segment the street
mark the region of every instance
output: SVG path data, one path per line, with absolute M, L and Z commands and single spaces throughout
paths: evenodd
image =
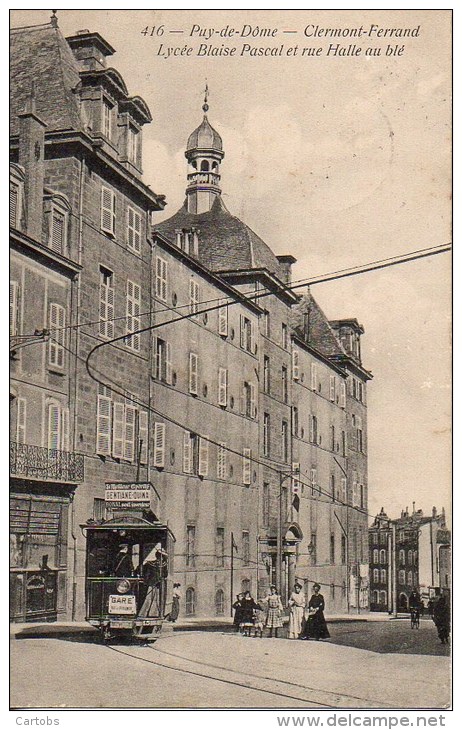
M 408 620 L 378 622 L 344 622 L 330 624 L 331 640 L 323 642 L 290 641 L 286 639 L 249 638 L 227 631 L 182 631 L 166 635 L 151 646 L 136 646 L 121 642 L 107 646 L 98 643 L 95 638 L 72 635 L 49 638 L 13 639 L 11 651 L 11 707 L 119 707 L 273 708 L 329 707 L 346 708 L 442 708 L 450 705 L 450 662 L 446 647 L 439 648 L 433 622 L 422 622 L 420 630 L 411 630 Z

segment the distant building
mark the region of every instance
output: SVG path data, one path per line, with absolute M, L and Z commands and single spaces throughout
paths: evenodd
M 434 594 L 436 589 L 450 589 L 450 531 L 446 528 L 444 508 L 439 515 L 434 507 L 431 516 L 424 516 L 422 509 L 409 513 L 406 507 L 398 519 L 390 519 L 382 508 L 369 529 L 370 582 L 370 602 L 371 610 L 386 611 L 392 612 L 396 606 L 397 611 L 409 611 L 409 595 L 414 590 L 418 590 L 425 604 Z

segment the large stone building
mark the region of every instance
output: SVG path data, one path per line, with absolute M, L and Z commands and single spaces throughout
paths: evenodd
M 329 322 L 308 290 L 301 298 L 290 288 L 292 255 L 276 256 L 252 230 L 227 210 L 220 193 L 223 142 L 206 117 L 188 139 L 185 155 L 189 164 L 185 204 L 162 224 L 154 221 L 166 202 L 142 181 L 142 127 L 152 119 L 143 99 L 130 95 L 120 74 L 106 62 L 115 50 L 97 33 L 83 31 L 64 39 L 53 16 L 49 25 L 13 30 L 11 48 L 11 256 L 10 319 L 13 352 L 11 462 L 13 620 L 84 616 L 85 542 L 78 525 L 106 516 L 105 483 L 146 481 L 153 483 L 152 510 L 171 527 L 176 537 L 174 576 L 184 587 L 183 611 L 188 614 L 229 614 L 233 594 L 247 588 L 260 597 L 272 581 L 278 583 L 285 599 L 295 579 L 303 580 L 307 593 L 315 580 L 321 583 L 330 610 L 340 611 L 367 605 L 367 441 L 366 384 L 372 375 L 362 366 L 360 348 L 362 328 L 355 319 Z

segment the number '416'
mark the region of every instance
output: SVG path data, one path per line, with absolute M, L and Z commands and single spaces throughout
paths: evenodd
M 142 35 L 147 36 L 162 36 L 164 33 L 164 25 L 161 25 L 157 26 L 146 26 L 141 32 Z

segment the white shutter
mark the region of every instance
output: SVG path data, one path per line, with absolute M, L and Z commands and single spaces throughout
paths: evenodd
M 189 431 L 185 431 L 183 438 L 183 471 L 186 473 L 192 473 L 192 442 L 191 435 Z
M 9 225 L 15 228 L 18 227 L 18 222 L 19 200 L 20 199 L 19 192 L 19 186 L 10 181 L 9 192 L 9 203 L 10 207 L 9 214 Z
M 198 356 L 194 353 L 190 353 L 189 358 L 189 391 L 191 394 L 198 395 Z
M 346 385 L 345 381 L 342 380 L 340 383 L 340 397 L 339 404 L 341 408 L 345 408 L 346 406 Z
M 140 329 L 140 322 L 141 290 L 139 285 L 127 279 L 127 300 L 126 304 L 127 324 L 127 332 L 129 333 Z M 125 341 L 130 348 L 136 351 L 140 350 L 140 333 L 127 337 Z
M 336 379 L 334 375 L 330 375 L 330 400 L 335 403 L 335 381 Z
M 127 233 L 127 243 L 129 247 L 137 253 L 140 253 L 141 247 L 141 217 L 139 213 L 129 206 L 128 208 Z
M 246 320 L 244 316 L 240 314 L 240 347 L 244 349 L 246 348 Z
M 299 350 L 294 348 L 292 354 L 292 371 L 293 379 L 297 381 L 298 379 L 299 381 Z
M 250 392 L 250 417 L 252 418 L 256 418 L 257 413 L 256 412 L 256 402 L 255 391 L 255 387 L 253 384 L 249 384 Z
M 22 444 L 26 443 L 26 399 L 21 397 L 17 399 L 17 415 L 16 436 L 16 442 Z
M 135 440 L 135 430 L 136 408 L 130 405 L 125 405 L 124 437 L 124 456 L 123 458 L 129 461 L 133 461 L 135 456 L 134 450 Z
M 208 461 L 209 447 L 208 436 L 206 437 L 200 437 L 199 446 L 199 453 L 198 474 L 204 477 L 208 475 Z
M 49 365 L 61 368 L 64 366 L 64 349 L 63 345 L 65 340 L 65 309 L 60 305 L 52 302 L 49 306 L 49 329 L 51 332 L 51 337 L 49 343 Z
M 228 308 L 226 305 L 226 300 L 222 300 L 220 303 L 221 305 L 218 311 L 218 331 L 219 335 L 223 336 L 227 336 L 228 332 Z
M 60 448 L 60 406 L 57 404 L 50 403 L 48 407 L 48 449 L 56 450 Z
M 65 216 L 57 211 L 52 211 L 51 224 L 50 248 L 54 251 L 62 254 L 65 240 Z
M 226 478 L 226 442 L 220 442 L 217 453 L 217 478 L 222 479 Z
M 112 456 L 115 458 L 124 458 L 124 439 L 125 417 L 125 408 L 123 403 L 118 402 L 113 404 L 112 436 Z
M 20 298 L 19 294 L 20 290 L 19 285 L 17 281 L 10 281 L 9 296 L 9 307 L 10 305 L 9 313 L 10 335 L 14 336 L 19 333 L 19 302 Z
M 317 368 L 316 363 L 311 362 L 311 389 L 315 391 L 317 390 Z
M 227 406 L 227 381 L 228 373 L 227 369 L 223 368 L 219 368 L 218 377 L 218 404 L 221 406 Z
M 101 192 L 101 229 L 110 234 L 114 234 L 115 230 L 115 195 L 112 190 L 103 186 Z
M 160 257 L 156 257 L 156 293 L 157 297 L 163 301 L 166 301 L 167 297 L 167 262 Z
M 243 484 L 250 485 L 251 481 L 251 449 L 247 448 L 243 448 Z
M 60 445 L 60 449 L 64 451 L 69 451 L 69 408 L 61 408 L 61 422 Z
M 190 279 L 190 303 L 189 310 L 190 314 L 194 314 L 198 311 L 199 293 L 199 285 L 194 279 Z
M 154 426 L 154 465 L 159 468 L 163 468 L 165 465 L 165 423 L 156 422 Z
M 242 415 L 246 415 L 246 402 L 247 396 L 246 385 L 244 382 L 241 387 L 240 400 L 240 414 Z
M 114 338 L 114 288 L 108 284 L 100 283 L 100 324 L 99 328 L 100 334 L 108 338 Z
M 141 444 L 140 463 L 146 464 L 148 460 L 148 411 L 140 410 L 138 414 L 138 439 Z
M 165 344 L 165 359 L 166 357 L 165 366 L 165 376 L 167 384 L 172 384 L 172 362 L 171 345 L 168 341 Z
M 111 424 L 110 420 L 111 416 L 111 398 L 100 394 L 98 394 L 97 407 L 97 427 L 96 450 L 98 454 L 105 455 L 110 455 L 111 428 Z
M 255 330 L 256 332 L 255 324 L 253 321 L 249 321 L 250 335 L 250 351 L 252 354 L 256 354 L 256 347 Z

